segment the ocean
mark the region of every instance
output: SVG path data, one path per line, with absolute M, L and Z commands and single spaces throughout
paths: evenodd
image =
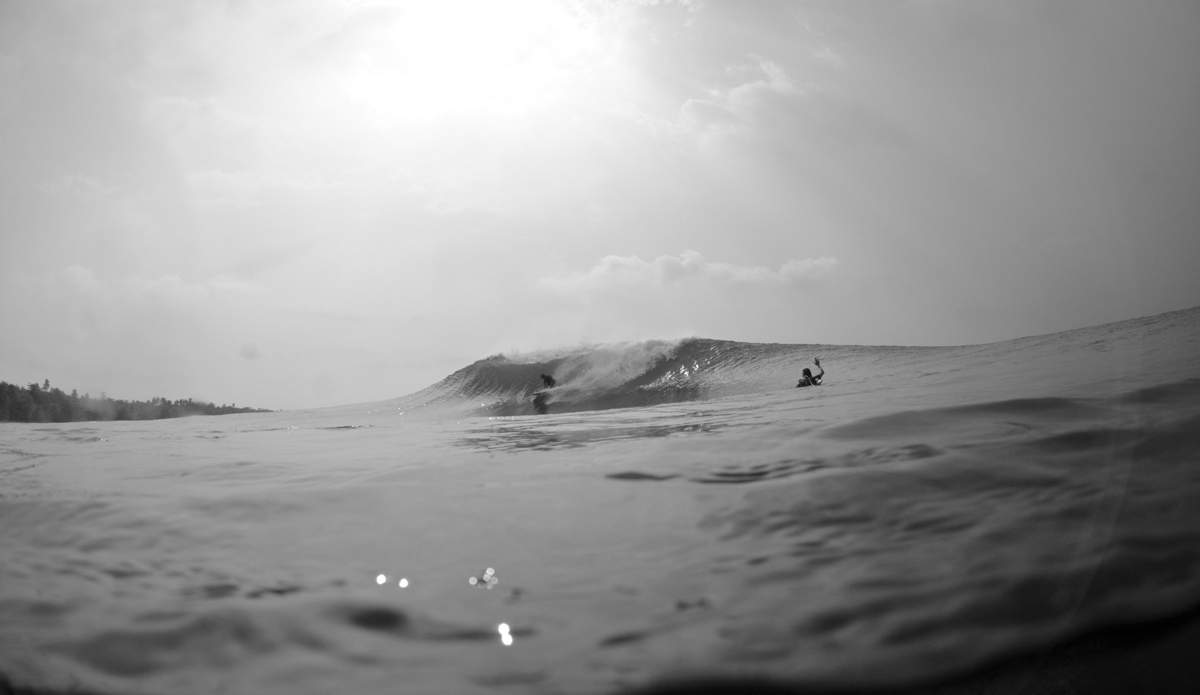
M 715 683 L 749 679 L 798 688 L 899 688 L 951 679 L 1100 630 L 1192 614 L 1200 603 L 1200 312 L 1199 308 L 1059 333 L 968 347 L 912 347 L 756 344 L 695 338 L 573 348 L 484 358 L 418 393 L 393 400 L 315 410 L 152 421 L 37 425 L 0 423 L 0 691 L 39 693 L 646 693 L 669 682 Z M 793 388 L 813 356 L 828 370 L 820 387 Z M 532 404 L 543 372 L 557 379 L 540 409 Z

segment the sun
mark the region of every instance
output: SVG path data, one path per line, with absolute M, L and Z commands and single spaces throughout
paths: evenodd
M 373 99 L 394 117 L 421 120 L 450 116 L 494 116 L 525 112 L 553 99 L 582 68 L 597 45 L 595 33 L 589 30 L 585 17 L 563 4 L 546 0 L 440 0 L 436 2 L 403 3 L 380 39 L 359 53 L 355 73 L 345 84 L 357 91 L 362 98 Z

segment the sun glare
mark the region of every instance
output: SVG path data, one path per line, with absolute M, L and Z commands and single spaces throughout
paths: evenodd
M 488 0 L 460 0 L 456 2 L 425 2 L 405 4 L 387 33 L 387 43 L 359 56 L 359 78 L 352 81 L 356 90 L 374 90 L 374 97 L 385 103 L 392 115 L 404 118 L 426 119 L 447 115 L 497 115 L 523 112 L 552 97 L 580 67 L 581 60 L 596 43 L 581 20 L 560 4 L 543 0 L 527 0 L 501 3 Z

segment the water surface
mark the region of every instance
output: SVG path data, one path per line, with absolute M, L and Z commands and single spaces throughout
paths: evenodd
M 680 676 L 765 676 L 799 684 L 896 686 L 960 674 L 1006 656 L 1105 626 L 1177 615 L 1200 603 L 1200 309 L 983 346 L 939 348 L 767 345 L 704 340 L 660 341 L 480 360 L 420 393 L 392 401 L 319 410 L 143 422 L 0 425 L 0 670 L 16 687 L 103 693 L 394 693 L 613 693 Z M 829 370 L 820 388 L 790 388 L 814 354 Z M 543 415 L 531 403 L 543 371 L 559 379 Z

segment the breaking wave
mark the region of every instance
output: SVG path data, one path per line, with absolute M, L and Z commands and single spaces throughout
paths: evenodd
M 1076 330 L 980 345 L 932 347 L 753 343 L 697 338 L 590 345 L 526 354 L 497 354 L 464 367 L 426 389 L 393 402 L 405 410 L 422 406 L 445 406 L 474 415 L 507 416 L 588 411 L 694 401 L 793 388 L 803 368 L 818 356 L 827 369 L 824 386 L 868 394 L 933 385 L 949 386 L 969 382 L 995 396 L 1027 391 L 1029 375 L 1035 372 L 1048 395 L 1099 395 L 1124 378 L 1141 383 L 1169 383 L 1177 376 L 1179 345 L 1154 346 L 1153 337 L 1166 331 L 1185 336 L 1196 333 L 1195 309 Z M 552 375 L 557 385 L 544 390 L 540 374 Z
M 429 404 L 468 404 L 480 414 L 499 415 L 523 415 L 552 409 L 555 413 L 653 405 L 706 398 L 721 390 L 721 375 L 746 367 L 746 344 L 693 338 L 675 341 L 659 340 L 583 347 L 562 351 L 512 355 L 494 355 L 459 370 L 413 397 Z M 540 374 L 549 374 L 557 381 L 553 388 L 544 388 Z M 543 394 L 538 406 L 534 404 L 535 394 Z

